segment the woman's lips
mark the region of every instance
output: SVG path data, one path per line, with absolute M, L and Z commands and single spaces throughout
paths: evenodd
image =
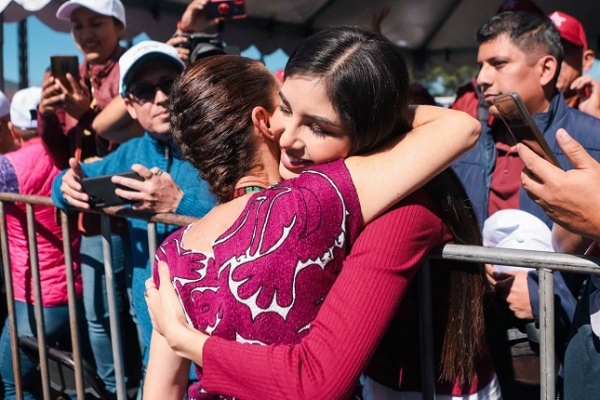
M 290 157 L 284 150 L 281 154 L 281 162 L 287 170 L 296 170 L 300 169 L 302 170 L 314 164 L 312 161 L 306 160 L 300 158 Z

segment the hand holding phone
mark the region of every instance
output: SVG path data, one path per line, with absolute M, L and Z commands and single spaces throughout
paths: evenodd
M 535 152 L 535 153 L 549 162 L 562 169 L 562 167 L 558 161 L 554 153 L 548 144 L 520 97 L 516 92 L 509 92 L 509 93 L 496 96 L 493 100 L 500 116 L 517 143 L 522 143 Z
M 134 172 L 126 172 L 116 174 L 82 178 L 81 183 L 83 190 L 89 195 L 89 204 L 91 208 L 100 208 L 119 205 L 129 204 L 135 202 L 116 195 L 115 190 L 118 189 L 133 191 L 131 188 L 113 183 L 111 179 L 114 175 L 135 179 L 139 181 L 144 181 L 144 178 Z
M 72 91 L 71 86 L 66 77 L 67 72 L 72 75 L 75 80 L 79 81 L 79 63 L 77 55 L 51 55 L 51 75 L 58 80 L 66 87 L 68 91 Z
M 206 17 L 211 20 L 216 19 L 222 20 L 225 19 L 238 19 L 245 18 L 247 15 L 245 4 L 245 0 L 211 0 L 205 5 Z

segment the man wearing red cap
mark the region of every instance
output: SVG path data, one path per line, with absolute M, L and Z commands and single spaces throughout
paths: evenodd
M 548 15 L 560 33 L 564 53 L 559 77 L 557 83 L 557 87 L 562 93 L 568 105 L 593 116 L 600 118 L 600 84 L 590 76 L 582 76 L 583 72 L 590 69 L 594 60 L 594 50 L 588 49 L 586 33 L 581 22 L 572 16 L 560 11 L 555 11 Z

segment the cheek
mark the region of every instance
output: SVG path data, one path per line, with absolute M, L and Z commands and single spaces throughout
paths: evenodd
M 339 139 L 327 138 L 324 140 L 311 141 L 311 143 L 306 143 L 307 148 L 313 162 L 318 164 L 336 160 L 341 158 L 345 158 L 349 155 L 350 149 L 350 144 L 348 139 Z
M 274 135 L 276 142 L 280 142 L 286 128 L 285 119 L 280 112 L 276 112 L 270 120 L 270 124 L 269 128 L 270 132 Z
M 273 114 L 269 121 L 270 125 L 270 129 L 274 134 L 278 134 L 276 133 L 282 131 L 285 129 L 285 125 L 284 121 L 285 119 L 281 112 L 282 111 L 276 110 Z
M 118 32 L 113 28 L 112 28 L 108 30 L 106 29 L 101 30 L 103 31 L 98 32 L 98 36 L 101 37 L 102 41 L 103 44 L 108 47 L 113 47 L 118 43 L 120 36 Z
M 80 47 L 81 41 L 81 32 L 76 31 L 72 31 L 71 34 L 72 37 L 75 43 L 80 50 L 81 50 L 81 45 Z

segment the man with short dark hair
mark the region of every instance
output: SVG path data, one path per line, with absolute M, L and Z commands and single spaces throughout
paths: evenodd
M 456 162 L 453 167 L 461 179 L 481 224 L 496 211 L 506 209 L 520 209 L 534 215 L 551 227 L 551 221 L 541 208 L 532 201 L 521 187 L 520 175 L 524 165 L 517 153 L 514 139 L 498 115 L 498 111 L 493 102 L 495 96 L 513 91 L 519 94 L 564 169 L 573 169 L 572 164 L 556 144 L 555 134 L 558 128 L 563 127 L 573 134 L 595 159 L 600 159 L 600 135 L 589 134 L 600 131 L 600 121 L 568 106 L 556 86 L 563 54 L 559 31 L 548 17 L 539 13 L 517 12 L 504 12 L 491 18 L 476 32 L 479 45 L 478 60 L 480 71 L 477 77 L 477 83 L 493 117 L 489 123 L 484 122 L 479 143 Z M 537 275 L 535 271 L 521 271 L 497 277 L 496 289 L 505 293 L 510 310 L 523 322 L 521 327 L 523 332 L 525 323 L 539 319 L 539 307 Z M 556 315 L 559 332 L 557 343 L 561 341 L 560 333 L 564 336 L 574 312 L 575 300 L 573 293 L 579 288 L 577 279 L 555 273 L 555 293 L 560 299 Z M 562 235 L 556 235 L 555 250 L 565 252 L 582 252 L 590 242 L 563 230 Z M 521 398 L 518 393 L 507 392 L 506 378 L 499 375 L 505 398 Z

